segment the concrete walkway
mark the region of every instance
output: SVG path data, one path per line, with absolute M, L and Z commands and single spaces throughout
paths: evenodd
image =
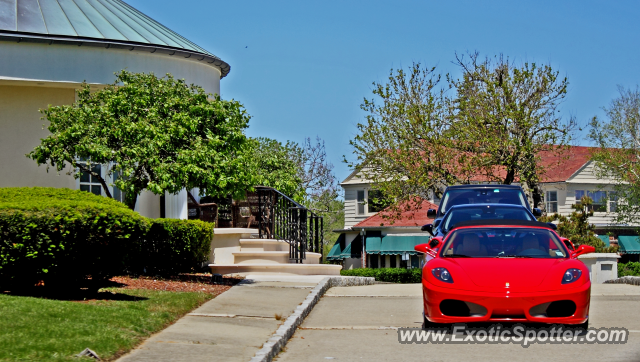
M 119 359 L 120 362 L 163 361 L 249 361 L 285 320 L 305 299 L 322 278 L 315 276 L 294 276 L 281 278 L 264 276 L 252 276 L 243 282 L 203 305 L 164 330 L 150 338 L 128 354 Z

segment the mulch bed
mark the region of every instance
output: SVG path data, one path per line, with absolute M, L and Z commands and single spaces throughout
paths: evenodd
M 110 281 L 120 284 L 120 288 L 125 289 L 145 289 L 162 291 L 181 292 L 202 292 L 217 295 L 229 289 L 243 279 L 239 278 L 224 277 L 221 282 L 213 284 L 211 281 L 211 274 L 182 274 L 177 276 L 166 278 L 142 276 L 135 277 L 121 276 L 111 278 Z
M 133 300 L 137 298 L 121 293 L 117 293 L 118 289 L 141 289 L 176 292 L 199 292 L 211 294 L 216 297 L 244 279 L 242 278 L 224 277 L 213 283 L 211 274 L 201 273 L 199 274 L 182 274 L 170 277 L 130 276 L 120 276 L 114 277 L 109 280 L 95 281 L 88 278 L 76 285 L 65 285 L 64 283 L 56 285 L 47 285 L 41 281 L 35 285 L 6 287 L 0 286 L 0 294 L 35 297 L 39 298 L 85 302 L 99 300 Z

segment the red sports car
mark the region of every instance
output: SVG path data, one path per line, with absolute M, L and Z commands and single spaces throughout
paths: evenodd
M 570 241 L 559 236 L 548 224 L 532 221 L 508 220 L 479 220 L 458 223 L 445 237 L 433 237 L 429 244 L 416 245 L 415 250 L 425 253 L 425 263 L 422 274 L 424 309 L 424 328 L 440 323 L 499 322 L 537 322 L 551 324 L 572 324 L 586 329 L 588 325 L 591 286 L 588 267 L 577 259 L 578 255 L 596 251 L 593 247 L 584 245 L 574 249 Z

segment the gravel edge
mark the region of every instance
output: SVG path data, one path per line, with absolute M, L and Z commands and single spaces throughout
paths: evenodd
M 607 284 L 625 284 L 636 285 L 640 286 L 640 277 L 632 276 L 626 276 L 624 277 L 623 277 L 611 280 L 608 280 L 603 283 Z
M 326 292 L 330 287 L 338 287 L 372 285 L 376 280 L 372 277 L 328 277 L 321 280 L 306 298 L 265 343 L 261 348 L 249 362 L 271 362 L 274 357 L 281 351 L 298 327 L 315 306 L 319 300 Z

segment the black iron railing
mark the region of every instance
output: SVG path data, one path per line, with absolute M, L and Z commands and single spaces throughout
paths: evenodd
M 317 215 L 310 210 L 291 199 L 277 190 L 269 187 L 255 187 L 258 201 L 258 211 L 259 237 L 262 238 L 282 240 L 288 242 L 290 251 L 288 259 L 301 264 L 306 257 L 305 252 L 311 252 L 322 253 L 323 227 L 323 218 Z

